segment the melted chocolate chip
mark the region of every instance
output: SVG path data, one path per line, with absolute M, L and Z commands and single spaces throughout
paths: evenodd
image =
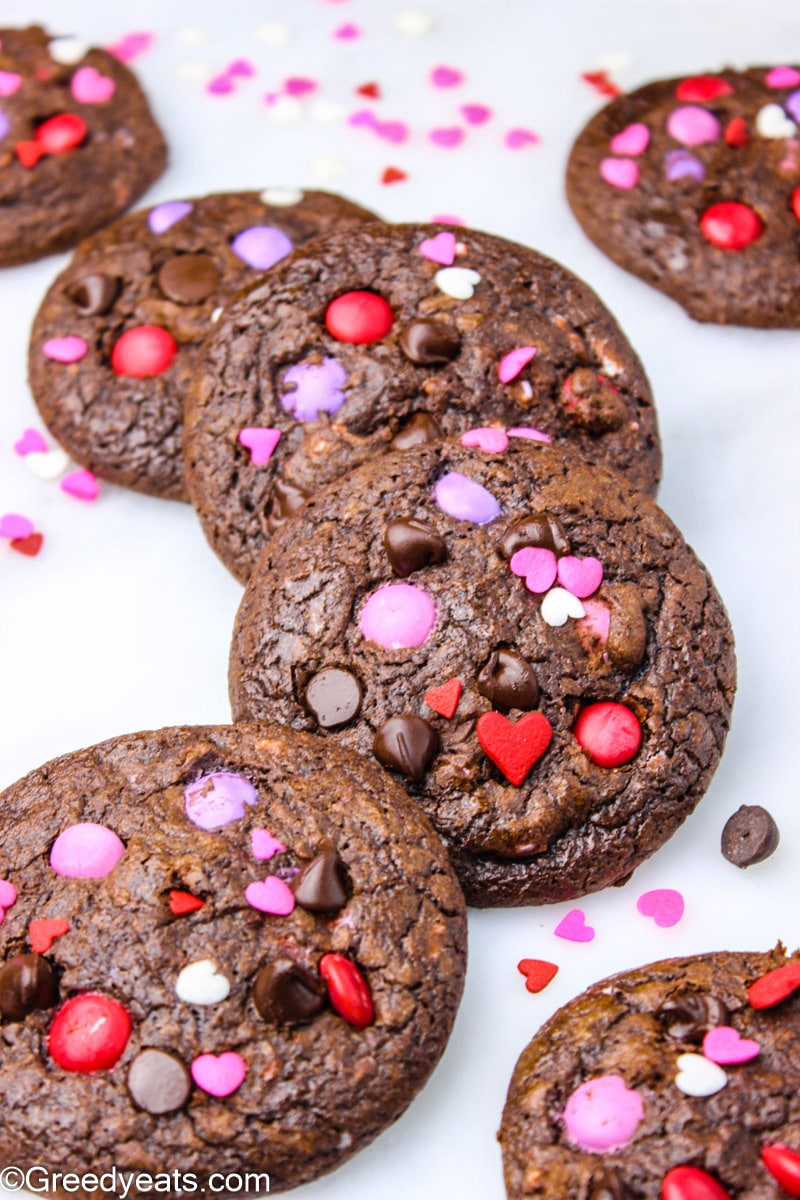
M 418 365 L 426 366 L 449 362 L 456 358 L 460 351 L 460 338 L 457 332 L 442 322 L 430 319 L 421 319 L 404 327 L 400 334 L 399 340 L 401 349 L 408 359 Z
M 501 544 L 501 551 L 508 560 L 519 550 L 526 547 L 539 547 L 549 549 L 558 556 L 569 554 L 570 545 L 561 523 L 553 515 L 545 512 L 524 515 L 508 527 L 503 536 Z
M 492 707 L 501 711 L 513 709 L 531 710 L 537 707 L 539 700 L 539 689 L 534 670 L 524 657 L 515 651 L 502 648 L 493 652 L 478 676 L 477 685 L 478 691 L 490 701 Z
M 302 508 L 308 498 L 309 493 L 282 480 L 278 479 L 274 483 L 272 489 L 272 500 L 270 510 L 266 522 L 268 533 L 273 533 L 288 520 L 291 516 Z
M 121 291 L 121 279 L 101 272 L 83 276 L 69 291 L 69 297 L 82 315 L 89 316 L 102 315 L 109 311 Z
M 612 663 L 625 671 L 631 671 L 640 665 L 645 655 L 647 643 L 647 627 L 642 608 L 642 599 L 640 591 L 635 584 L 623 584 L 610 585 L 603 593 L 609 604 L 609 630 L 607 644 L 607 650 Z
M 312 677 L 307 686 L 305 698 L 306 705 L 321 728 L 330 729 L 340 728 L 354 719 L 360 710 L 363 694 L 361 684 L 355 675 L 347 670 L 339 668 L 325 668 Z
M 635 1194 L 628 1186 L 614 1167 L 605 1168 L 597 1179 L 590 1195 L 590 1200 L 636 1200 Z
M 184 1105 L 190 1094 L 192 1085 L 190 1075 L 183 1063 L 173 1055 L 157 1049 L 145 1049 L 138 1054 L 131 1064 L 127 1080 L 128 1090 L 136 1106 L 153 1115 L 160 1115 L 177 1111 Z
M 759 805 L 742 805 L 727 821 L 722 832 L 721 849 L 723 856 L 730 862 L 739 867 L 744 868 L 762 861 L 771 856 L 777 848 L 780 838 L 779 830 L 771 814 Z
M 620 428 L 627 417 L 624 399 L 618 390 L 602 376 L 587 368 L 580 368 L 567 377 L 562 388 L 562 401 L 568 417 L 591 434 L 600 435 Z
M 11 1021 L 21 1021 L 34 1010 L 51 1008 L 56 1002 L 58 993 L 56 976 L 51 965 L 45 957 L 35 953 L 27 953 L 11 957 L 0 969 L 0 1016 Z
M 158 273 L 158 284 L 163 295 L 174 302 L 187 305 L 200 303 L 214 293 L 218 287 L 219 273 L 211 257 L 205 253 L 174 255 L 163 264 Z
M 320 913 L 332 913 L 337 912 L 346 905 L 349 898 L 345 865 L 334 849 L 323 852 L 304 867 L 291 881 L 290 886 L 297 903 L 308 911 Z
M 439 424 L 434 417 L 423 411 L 415 413 L 403 429 L 392 439 L 391 449 L 402 450 L 443 438 L 443 432 Z
M 291 959 L 279 959 L 261 968 L 254 983 L 253 999 L 260 1016 L 266 1021 L 282 1025 L 301 1025 L 311 1022 L 326 1006 L 327 992 L 324 981 Z
M 384 546 L 394 573 L 401 577 L 406 577 L 414 571 L 444 561 L 447 555 L 446 545 L 443 539 L 428 522 L 414 518 L 400 518 L 387 523 L 384 534 Z
M 677 1040 L 699 1044 L 710 1029 L 728 1023 L 729 1013 L 724 1003 L 715 996 L 708 994 L 685 993 L 663 1003 L 658 1013 L 668 1036 Z
M 415 715 L 406 715 L 391 718 L 376 732 L 373 742 L 373 753 L 382 765 L 399 771 L 414 782 L 420 781 L 439 749 L 439 736 L 425 719 Z

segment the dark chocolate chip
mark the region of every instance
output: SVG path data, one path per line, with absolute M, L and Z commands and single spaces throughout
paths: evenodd
M 326 913 L 337 912 L 346 905 L 349 898 L 345 865 L 334 849 L 330 849 L 322 853 L 305 866 L 289 884 L 298 904 L 311 912 Z
M 625 402 L 620 392 L 601 375 L 588 368 L 580 368 L 567 377 L 562 388 L 562 399 L 567 417 L 591 434 L 600 435 L 620 428 L 627 417 Z
M 203 253 L 174 255 L 163 264 L 158 273 L 158 284 L 163 295 L 168 299 L 180 304 L 198 304 L 213 294 L 217 289 L 219 281 L 219 272 L 210 255 Z
M 759 805 L 742 805 L 727 821 L 722 832 L 721 843 L 722 854 L 728 861 L 742 869 L 762 861 L 771 856 L 777 848 L 780 838 L 779 830 L 771 814 Z
M 291 959 L 278 959 L 262 968 L 256 977 L 253 993 L 254 1003 L 260 1015 L 264 1020 L 281 1025 L 299 1025 L 309 1023 L 325 1008 L 327 996 L 327 990 L 324 981 Z
M 641 664 L 647 648 L 647 627 L 642 608 L 642 595 L 636 584 L 621 583 L 608 586 L 602 593 L 609 606 L 609 629 L 607 643 L 607 651 L 612 664 L 626 671 L 632 671 Z
M 53 968 L 46 958 L 36 953 L 24 953 L 8 959 L 0 969 L 0 1015 L 10 1021 L 21 1021 L 34 1010 L 51 1008 L 56 1002 L 58 997 L 57 981 Z
M 434 417 L 423 411 L 415 413 L 403 429 L 392 439 L 391 449 L 402 450 L 437 440 L 443 437 L 443 432 L 439 424 Z
M 477 685 L 479 692 L 488 699 L 494 708 L 500 711 L 514 709 L 529 710 L 537 708 L 539 700 L 539 686 L 533 669 L 526 659 L 516 651 L 502 648 L 493 652 L 478 676 Z
M 424 366 L 446 363 L 456 358 L 460 350 L 460 338 L 457 332 L 442 322 L 430 319 L 421 319 L 404 327 L 399 338 L 401 348 L 406 357 L 416 364 Z
M 305 699 L 307 707 L 321 728 L 330 729 L 339 728 L 347 724 L 357 716 L 361 706 L 363 695 L 361 684 L 353 673 L 343 668 L 325 668 L 313 676 L 307 685 Z
M 447 555 L 446 545 L 443 539 L 428 522 L 414 518 L 398 518 L 387 523 L 384 534 L 384 546 L 394 573 L 401 577 L 406 577 L 414 571 L 432 565 L 443 562 Z
M 570 549 L 569 542 L 565 532 L 559 521 L 553 515 L 545 512 L 524 515 L 511 524 L 504 533 L 501 544 L 501 551 L 508 560 L 519 550 L 526 547 L 539 547 L 549 549 L 558 556 L 568 554 Z
M 668 1036 L 677 1040 L 700 1044 L 709 1030 L 721 1025 L 727 1025 L 729 1018 L 728 1009 L 721 1000 L 710 994 L 685 993 L 663 1003 L 658 1013 Z
M 307 501 L 309 493 L 278 478 L 273 484 L 271 506 L 266 522 L 268 533 L 273 533 L 287 521 L 292 515 L 300 510 Z
M 117 277 L 102 273 L 92 273 L 81 278 L 67 293 L 82 315 L 89 316 L 102 315 L 109 311 L 121 291 L 121 280 Z
M 174 1055 L 150 1047 L 140 1052 L 131 1064 L 127 1080 L 128 1090 L 136 1106 L 153 1115 L 159 1115 L 175 1112 L 183 1106 L 188 1098 L 192 1087 L 191 1077 L 183 1063 Z
M 617 1170 L 612 1167 L 605 1168 L 596 1181 L 589 1200 L 636 1200 L 635 1193 L 630 1189 Z
M 425 719 L 415 715 L 404 715 L 391 718 L 378 729 L 373 740 L 373 751 L 377 759 L 386 767 L 395 769 L 414 782 L 420 781 L 439 749 L 439 736 Z

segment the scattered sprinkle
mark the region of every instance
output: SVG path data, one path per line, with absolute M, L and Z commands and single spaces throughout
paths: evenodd
M 363 35 L 361 29 L 353 23 L 346 23 L 334 30 L 332 35 L 335 39 L 342 40 L 354 40 L 359 38 Z
M 380 178 L 380 182 L 385 185 L 389 185 L 395 183 L 404 181 L 408 179 L 408 174 L 399 168 L 392 166 L 385 168 Z
M 100 490 L 99 484 L 95 476 L 88 470 L 77 470 L 65 476 L 60 482 L 59 487 L 67 494 L 79 500 L 90 502 L 98 498 Z
M 124 63 L 128 63 L 149 49 L 155 40 L 154 34 L 147 32 L 136 32 L 125 35 L 118 43 L 107 46 L 106 50 Z
M 429 140 L 439 147 L 446 148 L 453 148 L 459 145 L 463 142 L 465 135 L 464 131 L 458 127 L 435 128 L 429 132 Z
M 558 966 L 545 960 L 531 959 L 523 959 L 517 965 L 517 970 L 526 978 L 525 987 L 529 992 L 535 994 L 541 992 L 552 980 L 559 970 Z
M 505 145 L 510 149 L 519 149 L 525 146 L 538 144 L 541 140 L 538 134 L 530 130 L 523 128 L 513 128 L 505 134 L 504 141 Z
M 464 80 L 465 76 L 460 70 L 446 66 L 441 65 L 434 68 L 431 72 L 429 78 L 431 85 L 438 88 L 445 89 L 460 85 Z
M 664 928 L 672 927 L 679 922 L 684 914 L 685 904 L 683 896 L 679 891 L 672 889 L 655 889 L 642 894 L 637 901 L 636 907 L 641 914 L 653 918 L 657 926 Z
M 595 936 L 595 929 L 587 924 L 585 914 L 582 909 L 576 908 L 567 913 L 558 924 L 554 931 L 555 936 L 575 942 L 591 942 Z

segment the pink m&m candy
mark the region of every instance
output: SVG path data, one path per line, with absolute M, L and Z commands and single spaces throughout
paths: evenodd
M 360 628 L 365 639 L 390 649 L 410 648 L 422 645 L 433 630 L 436 620 L 436 608 L 430 596 L 420 588 L 407 583 L 399 583 L 385 586 L 372 594 L 363 607 L 360 618 Z
M 715 115 L 706 109 L 696 105 L 686 105 L 673 110 L 667 121 L 667 130 L 671 137 L 686 146 L 697 146 L 716 141 L 721 136 L 722 128 L 720 122 Z
M 622 1077 L 609 1075 L 587 1081 L 579 1086 L 571 1095 L 566 1105 L 563 1117 L 570 1139 L 583 1150 L 600 1153 L 621 1149 L 631 1140 L 644 1114 L 642 1098 L 635 1089 L 628 1089 Z
M 96 879 L 105 878 L 113 869 L 125 853 L 125 845 L 111 829 L 99 824 L 88 822 L 71 825 L 63 830 L 52 846 L 50 854 L 50 866 L 56 874 L 64 877 Z
M 580 712 L 573 731 L 578 742 L 595 764 L 605 767 L 618 767 L 630 761 L 639 750 L 642 739 L 642 729 L 637 717 L 627 706 L 616 702 L 600 702 L 588 706 Z

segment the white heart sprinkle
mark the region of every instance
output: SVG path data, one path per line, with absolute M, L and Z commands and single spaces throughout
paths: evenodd
M 296 189 L 275 187 L 266 189 L 260 193 L 260 198 L 263 203 L 273 206 L 282 207 L 288 207 L 293 206 L 301 202 L 303 198 L 303 191 Z
M 298 122 L 303 117 L 303 104 L 293 96 L 280 96 L 267 106 L 266 111 L 269 121 L 278 124 L 288 124 Z
M 579 620 L 586 615 L 584 607 L 579 599 L 572 593 L 562 587 L 555 587 L 546 593 L 542 601 L 540 610 L 542 617 L 547 624 L 553 627 L 559 627 L 565 624 L 569 616 Z
M 700 1055 L 688 1053 L 678 1057 L 677 1064 L 679 1071 L 675 1078 L 675 1084 L 684 1094 L 695 1097 L 708 1097 L 721 1090 L 727 1084 L 727 1075 L 721 1067 Z
M 434 22 L 431 15 L 420 10 L 404 9 L 395 14 L 394 25 L 397 30 L 408 35 L 417 36 L 427 33 L 433 28 Z
M 755 123 L 757 131 L 762 137 L 773 139 L 791 138 L 797 130 L 797 126 L 787 115 L 781 106 L 776 103 L 771 103 L 762 107 L 757 114 Z
M 335 156 L 320 156 L 315 158 L 312 164 L 312 170 L 316 178 L 322 181 L 327 181 L 340 178 L 348 173 L 348 164 L 342 159 Z
M 48 47 L 50 58 L 62 65 L 72 65 L 83 59 L 90 49 L 89 44 L 75 37 L 64 37 L 51 40 Z
M 194 961 L 181 971 L 176 982 L 175 989 L 177 996 L 186 1003 L 202 1006 L 216 1004 L 226 999 L 230 992 L 230 982 L 225 976 L 217 972 L 216 964 L 210 959 Z
M 445 294 L 455 299 L 468 299 L 473 296 L 475 288 L 482 278 L 477 271 L 466 268 L 456 267 L 446 267 L 439 270 L 434 277 L 434 281 L 438 289 Z
M 256 29 L 255 36 L 257 40 L 272 48 L 281 48 L 288 42 L 291 35 L 291 27 L 287 22 L 275 20 L 263 24 Z
M 67 454 L 61 448 L 56 448 L 50 451 L 36 451 L 25 455 L 25 464 L 36 477 L 46 480 L 52 480 L 58 478 L 67 468 L 70 461 Z

